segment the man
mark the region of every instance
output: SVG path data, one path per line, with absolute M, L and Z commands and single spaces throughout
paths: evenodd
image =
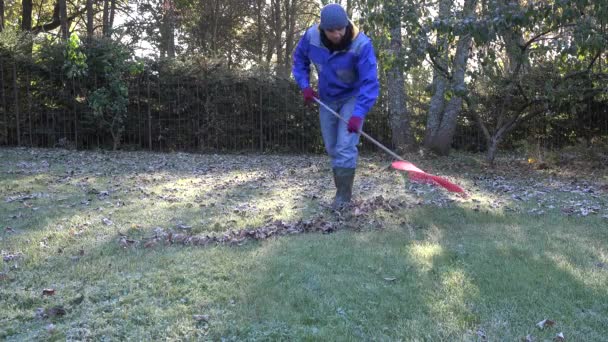
M 358 156 L 359 133 L 365 117 L 376 101 L 379 91 L 376 60 L 371 40 L 350 21 L 344 9 L 338 4 L 329 4 L 322 8 L 320 15 L 320 23 L 308 29 L 299 42 L 294 53 L 293 74 L 303 93 L 305 102 L 309 104 L 314 102 L 314 98 L 318 98 L 348 121 L 348 124 L 337 118 L 329 111 L 321 106 L 320 111 L 320 120 L 322 135 L 327 152 L 330 157 L 337 191 L 332 205 L 336 210 L 351 201 L 353 183 Z M 319 96 L 310 86 L 310 65 L 312 61 L 318 74 Z

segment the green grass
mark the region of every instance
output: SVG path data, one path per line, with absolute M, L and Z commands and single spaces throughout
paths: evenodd
M 460 156 L 434 161 L 416 160 L 422 168 L 450 176 L 471 191 L 470 199 L 461 199 L 424 185 L 405 184 L 396 173 L 384 170 L 385 160 L 362 158 L 355 189 L 361 214 L 337 216 L 325 209 L 333 194 L 329 170 L 325 157 L 252 156 L 74 152 L 55 150 L 2 149 L 0 153 L 0 245 L 3 255 L 22 253 L 18 259 L 4 262 L 0 288 L 0 340 L 352 340 L 461 341 L 495 340 L 516 341 L 530 334 L 538 341 L 551 341 L 559 331 L 570 341 L 606 341 L 608 334 L 608 240 L 606 194 L 601 192 L 577 193 L 560 191 L 571 181 L 539 174 L 501 173 L 499 180 L 517 188 L 554 189 L 542 195 L 515 201 L 512 192 L 495 191 L 495 179 L 483 172 L 475 156 Z M 332 222 L 341 229 L 331 234 L 304 234 L 247 242 L 241 246 L 167 246 L 122 248 L 118 242 L 122 233 L 138 240 L 153 236 L 156 228 L 180 230 L 179 225 L 191 226 L 191 234 L 220 234 L 226 231 L 259 227 L 273 219 L 288 222 L 314 218 Z M 600 209 L 588 216 L 563 213 L 562 208 L 579 204 Z M 65 307 L 65 316 L 35 318 L 37 308 Z M 403 204 L 399 207 L 368 210 L 366 204 L 375 202 Z M 546 318 L 557 322 L 541 331 L 535 324 Z M 55 288 L 55 296 L 41 296 L 44 288 Z M 193 315 L 208 315 L 208 320 L 195 320 Z M 530 210 L 542 207 L 543 215 Z

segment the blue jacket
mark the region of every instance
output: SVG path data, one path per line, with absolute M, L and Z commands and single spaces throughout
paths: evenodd
M 323 45 L 318 24 L 308 29 L 299 42 L 295 50 L 292 72 L 296 81 L 301 89 L 305 88 L 310 86 L 310 61 L 314 64 L 318 74 L 319 82 L 319 96 L 322 101 L 334 101 L 357 96 L 357 102 L 352 115 L 364 118 L 376 101 L 379 93 L 379 83 L 377 77 L 377 65 L 372 43 L 368 37 L 353 26 L 353 40 L 347 50 L 331 52 Z

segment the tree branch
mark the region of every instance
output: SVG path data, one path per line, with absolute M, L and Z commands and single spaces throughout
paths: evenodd
M 56 6 L 53 15 L 53 21 L 40 25 L 35 26 L 31 29 L 31 33 L 36 34 L 49 31 L 57 28 L 61 25 L 61 21 L 59 17 L 59 6 Z M 68 22 L 73 20 L 80 15 L 86 12 L 86 8 L 82 8 L 72 15 L 68 17 Z
M 446 79 L 451 80 L 452 78 L 448 70 L 447 70 L 442 66 L 439 63 L 432 55 L 431 53 L 428 53 L 428 55 L 434 67 L 440 71 Z

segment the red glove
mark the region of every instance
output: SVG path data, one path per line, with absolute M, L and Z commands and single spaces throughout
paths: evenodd
M 350 133 L 358 133 L 362 123 L 363 119 L 360 117 L 355 116 L 351 116 L 351 117 L 348 122 L 348 126 L 347 128 Z
M 309 105 L 313 103 L 314 102 L 314 98 L 318 98 L 318 95 L 312 88 L 308 87 L 304 89 L 303 90 L 303 94 L 304 100 L 306 105 Z

